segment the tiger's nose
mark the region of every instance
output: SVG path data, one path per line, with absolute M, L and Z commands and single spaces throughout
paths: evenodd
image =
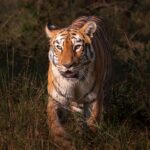
M 73 66 L 74 64 L 74 62 L 70 62 L 72 63 L 66 63 L 62 65 L 65 66 L 67 68 L 69 68 Z

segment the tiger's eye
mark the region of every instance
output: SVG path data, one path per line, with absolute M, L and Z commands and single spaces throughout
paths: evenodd
M 57 49 L 62 50 L 62 47 L 58 45 L 56 47 Z
M 77 45 L 74 47 L 74 51 L 75 49 L 76 51 L 80 49 L 81 47 L 81 45 Z

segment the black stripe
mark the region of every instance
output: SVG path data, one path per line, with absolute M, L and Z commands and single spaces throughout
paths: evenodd
M 75 35 L 74 36 L 78 34 L 74 33 L 71 33 L 71 35 Z
M 62 93 L 59 89 L 59 87 L 58 89 L 52 80 L 52 83 L 57 93 L 63 97 L 67 97 L 63 94 Z
M 84 46 L 84 51 L 82 56 L 82 58 L 84 60 L 84 62 L 88 60 L 88 56 L 87 56 L 87 45 L 85 44 L 85 46 Z M 84 59 L 85 59 L 85 60 Z
M 90 54 L 90 58 L 93 58 L 93 52 L 91 50 L 91 45 L 87 43 L 85 43 L 85 47 L 86 53 L 88 50 Z
M 88 45 L 89 50 L 91 58 L 93 58 L 94 55 L 92 51 L 91 50 L 91 45 Z

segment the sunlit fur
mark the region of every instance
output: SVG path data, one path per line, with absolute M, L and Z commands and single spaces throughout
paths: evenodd
M 84 16 L 77 19 L 69 26 L 65 28 L 61 29 L 51 30 L 46 27 L 46 31 L 47 35 L 50 39 L 49 61 L 48 82 L 48 92 L 49 96 L 48 111 L 49 122 L 51 131 L 55 138 L 58 139 L 56 133 L 54 132 L 55 128 L 59 128 L 62 132 L 61 136 L 64 137 L 63 141 L 66 141 L 66 146 L 69 142 L 65 139 L 65 132 L 62 126 L 59 121 L 59 117 L 57 115 L 57 111 L 58 107 L 70 108 L 70 106 L 74 101 L 77 105 L 81 104 L 85 105 L 83 112 L 87 118 L 87 123 L 93 130 L 93 124 L 98 120 L 101 115 L 104 97 L 107 90 L 108 85 L 111 74 L 111 58 L 110 51 L 111 51 L 104 27 L 103 20 L 100 18 L 93 16 L 88 17 Z M 58 121 L 52 122 L 52 118 Z M 88 111 L 90 108 L 90 116 Z M 51 107 L 55 104 L 56 107 Z M 88 107 L 86 110 L 86 106 Z

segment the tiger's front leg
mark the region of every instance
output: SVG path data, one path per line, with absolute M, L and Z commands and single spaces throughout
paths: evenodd
M 91 131 L 95 133 L 96 131 L 96 123 L 99 123 L 102 117 L 103 105 L 103 95 L 102 93 L 100 99 L 93 100 L 95 101 L 91 103 L 85 103 L 84 109 L 84 113 L 86 118 L 86 122 L 88 127 Z
M 75 148 L 71 142 L 70 143 L 70 138 L 68 134 L 65 131 L 63 127 L 58 113 L 59 113 L 59 109 L 61 109 L 61 107 L 59 103 L 54 100 L 49 98 L 47 109 L 48 121 L 49 126 L 51 134 L 54 140 L 54 142 L 55 142 L 61 146 L 59 147 L 63 149 L 65 148 L 71 150 L 75 150 Z

